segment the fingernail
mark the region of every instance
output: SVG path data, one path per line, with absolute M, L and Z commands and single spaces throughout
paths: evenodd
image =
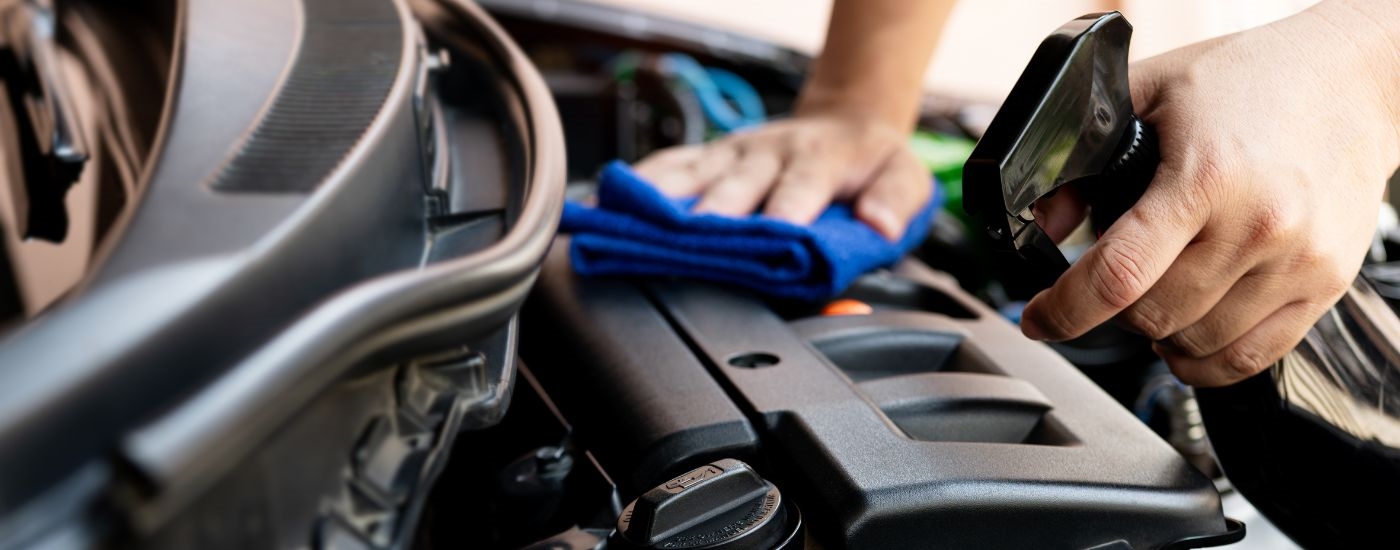
M 761 215 L 774 219 L 800 226 L 811 225 L 821 214 L 820 212 L 809 212 L 807 207 L 800 201 L 796 201 L 789 198 L 780 198 L 765 204 Z
M 899 220 L 892 210 L 876 202 L 864 202 L 862 206 L 862 215 L 871 225 L 888 240 L 897 240 L 902 232 L 902 228 Z
M 1034 313 L 1034 303 L 1036 303 L 1038 296 L 1031 299 L 1022 310 L 1020 324 L 1021 330 L 1024 336 L 1037 341 L 1045 341 L 1049 340 L 1047 332 L 1042 325 L 1035 320 L 1036 316 Z
M 1151 344 L 1151 348 L 1154 353 L 1159 356 L 1165 358 L 1169 355 L 1176 355 L 1175 350 L 1171 348 L 1168 344 L 1163 341 L 1158 341 Z
M 791 207 L 790 202 L 786 201 L 770 201 L 763 206 L 762 216 L 792 222 Z
M 1031 317 L 1023 316 L 1020 325 L 1023 335 L 1033 340 L 1040 341 L 1046 341 L 1048 338 L 1043 328 Z

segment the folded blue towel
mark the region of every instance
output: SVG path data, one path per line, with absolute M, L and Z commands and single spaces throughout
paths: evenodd
M 591 207 L 572 202 L 566 204 L 560 230 L 573 234 L 570 254 L 575 271 L 583 275 L 677 276 L 737 285 L 777 298 L 820 301 L 840 293 L 860 275 L 873 269 L 893 264 L 923 239 L 943 199 L 936 184 L 933 197 L 911 223 L 906 234 L 897 242 L 890 242 L 854 216 L 849 205 L 833 204 L 809 227 L 757 215 L 739 218 L 689 212 L 697 198 L 669 199 L 619 160 L 605 166 L 598 181 L 597 206 Z

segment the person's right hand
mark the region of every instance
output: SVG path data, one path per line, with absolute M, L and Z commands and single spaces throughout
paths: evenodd
M 1400 86 L 1400 57 L 1391 38 L 1400 35 L 1400 9 L 1378 0 L 1331 0 L 1286 20 L 1169 52 L 1132 66 L 1132 90 L 1138 113 L 1160 133 L 1162 162 L 1145 194 L 1053 286 L 1030 301 L 1023 312 L 1022 331 L 1033 339 L 1064 340 L 1076 337 L 1113 318 L 1156 342 L 1155 347 L 1182 381 L 1198 386 L 1224 386 L 1260 373 L 1292 349 L 1353 282 L 1371 241 L 1386 180 L 1400 163 Z M 1071 194 L 1050 199 L 1039 219 L 1047 219 L 1053 238 L 1083 218 L 1083 206 Z
M 907 134 L 874 118 L 851 114 L 812 114 L 799 116 L 730 135 L 710 143 L 658 151 L 637 164 L 636 170 L 668 195 L 678 197 L 701 196 L 694 210 L 733 216 L 747 215 L 762 206 L 763 214 L 797 224 L 811 224 L 832 201 L 852 201 L 855 215 L 888 239 L 897 240 L 932 193 L 931 176 L 909 148 Z

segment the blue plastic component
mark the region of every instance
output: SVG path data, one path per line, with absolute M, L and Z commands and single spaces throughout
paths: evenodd
M 722 131 L 729 132 L 761 123 L 766 119 L 761 99 L 754 88 L 737 75 L 721 69 L 703 67 L 695 59 L 683 54 L 672 53 L 663 56 L 663 69 L 671 73 L 695 94 L 707 119 Z

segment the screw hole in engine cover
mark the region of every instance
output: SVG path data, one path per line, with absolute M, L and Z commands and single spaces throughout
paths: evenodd
M 757 368 L 770 367 L 778 364 L 781 359 L 777 356 L 769 353 L 759 352 L 751 352 L 732 356 L 727 360 L 728 364 L 735 367 L 756 369 Z

